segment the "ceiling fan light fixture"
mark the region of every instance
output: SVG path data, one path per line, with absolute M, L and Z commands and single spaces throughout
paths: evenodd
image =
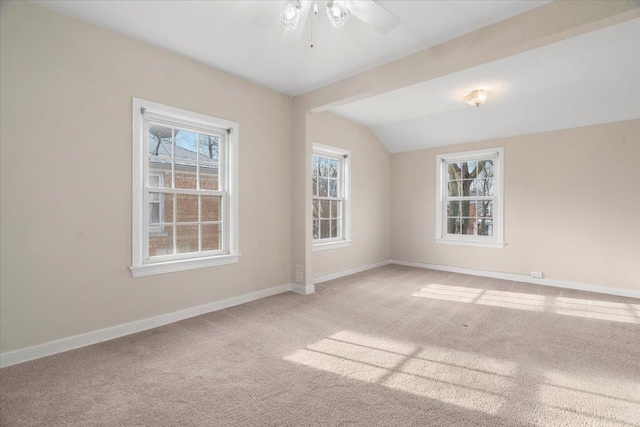
M 285 29 L 291 31 L 295 30 L 299 22 L 301 13 L 301 8 L 302 6 L 300 0 L 294 0 L 287 3 L 280 15 L 280 21 Z
M 471 92 L 463 98 L 466 103 L 470 105 L 478 107 L 487 101 L 491 97 L 491 92 L 486 91 L 481 89 L 475 90 Z
M 337 2 L 331 0 L 326 3 L 326 11 L 329 19 L 331 23 L 334 28 L 338 28 L 344 24 L 348 19 L 350 15 L 349 11 Z

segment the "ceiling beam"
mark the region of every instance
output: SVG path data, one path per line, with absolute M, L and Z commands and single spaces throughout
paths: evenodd
M 626 21 L 640 17 L 640 0 L 598 0 L 594 1 L 555 1 L 440 44 L 306 93 L 296 97 L 296 105 L 314 113 L 391 91 L 501 59 Z

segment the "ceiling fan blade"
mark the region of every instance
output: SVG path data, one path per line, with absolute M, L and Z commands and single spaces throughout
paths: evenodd
M 283 32 L 281 40 L 281 48 L 288 49 L 293 49 L 297 48 L 299 44 L 302 37 L 303 31 L 311 8 L 312 0 L 301 0 L 301 12 L 299 21 L 297 26 L 295 30 L 289 30 L 283 28 Z
M 373 26 L 382 34 L 386 34 L 392 31 L 399 23 L 399 19 L 374 1 L 372 0 L 344 0 L 339 2 L 350 11 L 349 12 L 362 21 Z

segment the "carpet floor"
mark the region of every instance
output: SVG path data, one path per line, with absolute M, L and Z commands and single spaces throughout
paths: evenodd
M 328 426 L 346 425 L 432 426 L 627 426 L 640 425 L 640 300 L 391 265 L 317 285 L 315 295 L 303 296 L 289 292 L 107 342 L 10 367 L 0 370 L 0 425 L 5 426 Z

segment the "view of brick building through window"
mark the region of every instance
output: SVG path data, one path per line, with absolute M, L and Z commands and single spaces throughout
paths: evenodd
M 149 187 L 158 188 L 157 192 L 149 191 L 149 257 L 157 256 L 221 250 L 222 204 L 222 196 L 205 194 L 176 194 L 162 189 L 219 190 L 219 137 L 152 124 L 149 128 L 149 162 L 148 167 Z

